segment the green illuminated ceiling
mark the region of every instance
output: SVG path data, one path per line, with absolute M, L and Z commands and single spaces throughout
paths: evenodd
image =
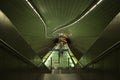
M 67 31 L 72 34 L 71 38 L 74 44 L 81 49 L 83 53 L 87 51 L 96 40 L 99 36 L 101 33 L 113 18 L 119 11 L 120 8 L 118 4 L 120 4 L 120 1 L 118 0 L 114 0 L 114 2 L 111 0 L 103 0 L 103 2 L 99 5 L 91 12 L 85 17 L 77 23 L 65 29 L 64 31 Z M 9 1 L 5 0 L 1 2 L 0 3 L 0 9 L 5 13 L 15 26 L 18 31 L 21 35 L 33 49 L 33 50 L 37 51 L 41 48 L 50 43 L 51 39 L 47 39 L 45 38 L 44 25 L 37 15 L 35 13 L 27 3 L 26 0 L 11 0 Z M 48 34 L 51 35 L 51 34 L 55 29 L 61 27 L 59 26 L 64 25 L 70 22 L 75 20 L 82 12 L 84 10 L 89 7 L 92 2 L 93 4 L 93 1 L 99 1 L 97 0 L 29 0 L 31 3 L 35 8 L 41 15 L 43 19 L 47 26 Z

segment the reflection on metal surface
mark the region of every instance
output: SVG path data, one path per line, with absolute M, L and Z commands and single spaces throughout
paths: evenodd
M 4 13 L 0 10 L 0 24 L 7 25 L 12 25 L 10 21 Z
M 33 60 L 31 60 L 23 55 L 17 50 L 10 45 L 6 42 L 4 40 L 0 39 L 0 41 L 3 45 L 3 47 L 4 47 L 8 50 L 10 50 L 13 54 L 13 55 L 17 57 L 23 61 L 27 63 L 29 63 L 34 66 L 39 67 L 41 66 L 41 60 L 39 56 L 35 56 Z

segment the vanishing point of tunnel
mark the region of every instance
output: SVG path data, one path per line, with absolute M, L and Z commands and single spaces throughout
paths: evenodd
M 120 0 L 0 0 L 0 80 L 120 80 Z

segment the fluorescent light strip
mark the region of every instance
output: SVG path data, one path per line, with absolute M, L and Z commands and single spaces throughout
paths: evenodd
M 70 55 L 68 52 L 66 53 L 69 59 L 70 65 L 72 67 L 74 67 L 75 66 L 72 60 L 72 56 L 71 58 Z M 66 49 L 70 50 L 68 46 L 68 44 L 66 44 L 64 45 Z
M 90 9 L 81 17 L 73 23 L 70 24 L 66 26 L 56 30 L 56 31 L 53 32 L 53 34 L 60 30 L 64 29 L 71 26 L 75 24 L 81 20 L 89 13 L 95 8 L 97 7 L 95 6 L 97 6 L 104 0 L 100 0 Z
M 47 28 L 47 26 L 42 18 L 36 10 L 28 0 L 26 0 L 27 3 L 32 9 L 40 19 L 42 22 L 44 26 L 45 32 L 45 37 L 47 38 L 51 38 L 53 37 L 48 37 L 47 33 L 48 35 L 47 31 L 48 33 Z
M 47 59 L 45 63 L 46 66 L 49 67 L 51 66 L 50 61 L 51 63 L 51 59 L 54 54 L 58 54 L 54 52 L 56 51 L 52 51 L 52 52 L 48 58 Z M 52 49 L 59 49 L 59 44 L 58 44 Z M 50 50 L 49 52 L 51 52 Z

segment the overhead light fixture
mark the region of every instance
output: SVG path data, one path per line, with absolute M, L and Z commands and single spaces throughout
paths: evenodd
M 104 0 L 99 0 L 96 4 L 89 9 L 86 13 L 77 20 L 74 22 L 68 25 L 58 29 L 53 32 L 53 34 L 60 30 L 64 29 L 71 26 L 75 24 L 81 20 L 94 9 Z
M 88 14 L 95 8 L 97 7 L 95 6 L 97 6 L 104 0 L 100 0 L 92 7 L 82 16 L 77 20 L 74 22 L 68 25 L 58 29 L 53 32 L 53 36 L 54 34 L 55 33 L 60 30 L 64 29 L 71 26 L 75 24 L 81 20 Z M 48 38 L 52 38 L 54 37 L 49 37 L 47 31 L 48 33 L 47 29 L 47 25 L 46 24 L 40 15 L 37 11 L 32 5 L 29 1 L 30 0 L 26 0 L 27 3 L 32 9 L 40 19 L 42 22 L 44 26 L 45 32 L 45 37 Z
M 45 32 L 45 37 L 47 38 L 51 38 L 53 37 L 48 37 L 48 34 L 47 31 L 48 33 L 47 29 L 47 25 L 46 24 L 40 15 L 37 11 L 29 1 L 30 0 L 26 0 L 27 3 L 32 9 L 40 19 L 42 22 L 44 26 Z

